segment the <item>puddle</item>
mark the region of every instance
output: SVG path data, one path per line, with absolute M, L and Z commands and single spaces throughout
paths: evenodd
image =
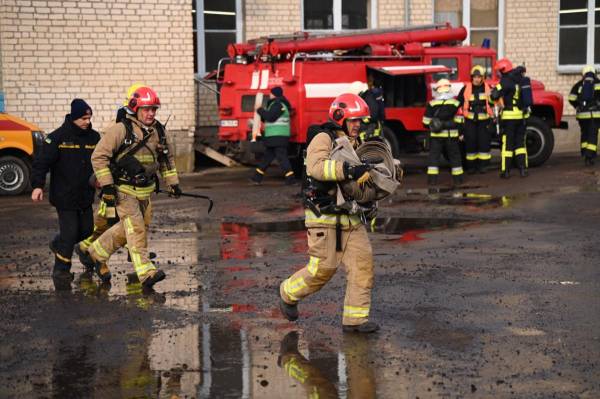
M 304 218 L 291 221 L 283 222 L 264 222 L 251 224 L 237 223 L 222 223 L 220 229 L 220 258 L 224 260 L 229 259 L 240 259 L 261 258 L 269 254 L 285 255 L 292 253 L 305 253 L 307 249 L 306 235 L 304 225 Z
M 262 257 L 266 255 L 267 251 L 279 253 L 304 253 L 307 249 L 304 219 L 266 222 L 238 223 L 221 223 L 221 259 L 246 259 L 254 257 Z M 388 217 L 386 218 L 376 218 L 368 228 L 372 233 L 391 235 L 401 235 L 399 242 L 409 242 L 423 240 L 420 234 L 438 230 L 443 230 L 471 224 L 479 224 L 480 220 L 453 218 L 424 218 Z
M 409 232 L 413 234 L 418 234 L 435 230 L 441 230 L 453 228 L 462 224 L 473 223 L 475 220 L 467 219 L 445 218 L 408 218 L 390 217 L 388 218 L 376 218 L 375 223 L 371 225 L 371 231 L 384 234 L 405 234 Z

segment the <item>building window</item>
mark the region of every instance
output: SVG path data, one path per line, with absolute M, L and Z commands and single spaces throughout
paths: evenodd
M 376 0 L 303 0 L 303 30 L 333 30 L 335 31 L 365 29 L 376 26 Z
M 463 15 L 462 6 L 463 0 L 436 0 L 434 6 L 434 21 L 437 23 L 444 23 L 449 22 L 453 26 L 462 26 L 462 13 Z
M 195 73 L 201 75 L 205 73 L 216 69 L 221 58 L 227 57 L 227 53 L 226 49 L 228 44 L 241 41 L 241 18 L 242 0 L 192 0 L 193 35 L 194 47 L 194 67 Z
M 579 72 L 582 66 L 586 64 L 600 64 L 600 0 L 561 0 L 559 14 L 559 42 L 558 67 L 560 72 Z
M 484 39 L 489 39 L 491 47 L 497 49 L 498 57 L 503 57 L 503 31 L 504 25 L 503 16 L 504 4 L 505 0 L 434 0 L 434 21 L 437 23 L 444 23 L 449 22 L 454 26 L 459 26 L 464 25 L 468 32 L 468 36 L 465 42 L 470 44 L 479 46 L 483 44 Z

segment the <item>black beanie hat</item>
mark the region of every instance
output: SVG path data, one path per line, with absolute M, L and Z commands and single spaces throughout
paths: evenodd
M 76 120 L 86 115 L 87 114 L 92 115 L 92 110 L 90 106 L 82 99 L 75 98 L 71 103 L 71 113 L 70 111 L 71 120 Z
M 283 96 L 283 90 L 281 87 L 277 86 L 275 87 L 273 87 L 270 92 L 276 97 L 280 97 Z

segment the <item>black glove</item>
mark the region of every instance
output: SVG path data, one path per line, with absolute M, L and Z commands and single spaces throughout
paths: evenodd
M 101 197 L 103 204 L 103 215 L 106 219 L 109 226 L 114 225 L 118 220 L 117 211 L 116 213 L 117 194 L 115 186 L 111 184 L 101 187 Z
M 179 198 L 181 196 L 182 192 L 178 184 L 173 185 L 169 186 L 169 196 L 171 196 L 175 198 Z
M 434 133 L 439 132 L 443 129 L 443 123 L 440 119 L 436 118 L 431 119 L 429 126 L 432 133 L 433 131 Z
M 351 165 L 344 161 L 343 168 L 343 172 L 346 179 L 355 180 L 359 179 L 364 173 L 372 169 L 372 167 L 367 164 Z
M 107 185 L 102 187 L 101 190 L 101 197 L 104 202 L 107 206 L 115 207 L 116 203 L 116 190 L 115 186 L 111 184 L 112 185 Z

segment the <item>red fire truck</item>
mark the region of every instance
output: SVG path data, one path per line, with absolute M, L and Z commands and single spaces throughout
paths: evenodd
M 276 36 L 227 46 L 229 58 L 220 61 L 218 70 L 213 74 L 220 90 L 219 113 L 220 124 L 218 134 L 220 141 L 226 143 L 228 155 L 243 161 L 249 161 L 249 145 L 256 94 L 262 92 L 266 103 L 270 88 L 280 85 L 293 108 L 291 116 L 291 153 L 299 155 L 306 140 L 309 125 L 325 123 L 330 102 L 338 95 L 348 91 L 353 81 L 366 82 L 368 77 L 373 78 L 384 91 L 386 117 L 384 135 L 396 158 L 403 150 L 425 149 L 426 132 L 421 122 L 426 103 L 431 99 L 433 82 L 442 77 L 450 78 L 455 94 L 470 77 L 470 69 L 477 64 L 484 66 L 490 79 L 495 79 L 492 68 L 496 60 L 496 51 L 480 46 L 466 46 L 461 44 L 467 33 L 465 28 L 438 24 L 404 29 L 394 29 L 342 34 L 316 35 L 301 33 L 289 36 Z M 562 117 L 563 99 L 561 94 L 545 90 L 541 82 L 532 80 L 534 104 L 527 131 L 527 145 L 530 166 L 543 164 L 552 153 L 554 144 L 553 127 L 565 127 Z M 498 145 L 498 137 L 493 144 Z

